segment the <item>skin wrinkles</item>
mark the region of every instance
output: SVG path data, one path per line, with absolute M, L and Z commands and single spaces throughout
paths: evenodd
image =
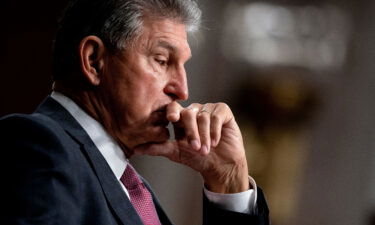
M 168 20 L 145 22 L 142 34 L 135 44 L 133 48 L 115 55 L 109 55 L 101 88 L 106 91 L 111 90 L 111 93 L 102 93 L 108 114 L 111 115 L 111 120 L 104 122 L 106 127 L 113 130 L 118 139 L 130 150 L 138 145 L 144 144 L 148 142 L 163 142 L 169 139 L 169 133 L 165 126 L 169 123 L 166 119 L 165 109 L 167 105 L 173 101 L 180 100 L 186 100 L 188 96 L 186 75 L 184 64 L 191 56 L 184 25 Z M 160 65 L 160 60 L 165 61 L 165 65 Z
M 138 53 L 142 56 L 138 62 L 144 67 L 143 71 L 147 70 L 149 74 L 142 80 L 136 80 L 135 84 L 150 88 L 145 92 L 138 92 L 151 99 L 156 95 L 155 102 L 162 100 L 166 104 L 166 117 L 172 123 L 175 130 L 175 140 L 168 140 L 169 135 L 167 128 L 151 131 L 154 126 L 149 126 L 143 130 L 136 126 L 128 126 L 133 128 L 132 134 L 137 134 L 138 139 L 132 146 L 132 151 L 138 154 L 156 155 L 166 157 L 173 161 L 183 164 L 201 173 L 207 188 L 213 192 L 222 193 L 235 193 L 244 191 L 249 189 L 248 170 L 241 133 L 230 109 L 226 104 L 222 103 L 205 104 L 208 112 L 197 115 L 203 109 L 203 105 L 195 103 L 184 109 L 177 101 L 186 100 L 188 96 L 187 81 L 184 65 L 191 56 L 191 52 L 187 40 L 185 26 L 170 20 L 163 21 L 149 21 L 145 22 L 143 37 Z M 139 76 L 147 75 L 140 72 L 134 63 L 134 75 Z M 147 111 L 146 118 L 156 114 L 152 111 Z M 127 58 L 123 58 L 122 62 L 126 62 Z M 151 125 L 147 121 L 144 125 Z M 126 63 L 131 65 L 131 60 Z M 153 106 L 165 106 L 157 104 Z M 160 118 L 165 117 L 163 113 Z
M 114 54 L 106 49 L 102 41 L 97 36 L 88 36 L 81 41 L 80 47 L 81 65 L 82 73 L 92 88 L 70 93 L 65 89 L 55 89 L 70 97 L 91 116 L 104 126 L 107 131 L 118 143 L 129 158 L 133 153 L 142 154 L 164 156 L 175 162 L 184 164 L 200 172 L 205 182 L 205 186 L 211 191 L 221 193 L 235 193 L 244 191 L 249 189 L 248 170 L 241 133 L 229 107 L 223 103 L 208 103 L 204 105 L 195 103 L 186 108 L 182 107 L 178 102 L 188 99 L 188 90 L 186 72 L 184 66 L 191 56 L 190 48 L 188 43 L 185 25 L 173 20 L 146 20 L 144 22 L 141 35 L 135 41 L 131 48 Z M 173 125 L 176 135 L 175 140 L 169 140 L 169 133 L 166 127 L 170 121 Z

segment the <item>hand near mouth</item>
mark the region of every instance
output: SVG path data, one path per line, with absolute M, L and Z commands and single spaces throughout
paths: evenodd
M 175 133 L 175 140 L 171 140 L 161 143 L 150 143 L 139 146 L 134 149 L 136 154 L 144 154 L 156 156 L 164 156 L 175 162 L 188 166 L 201 173 L 205 183 L 206 188 L 213 192 L 224 193 L 235 193 L 249 190 L 248 169 L 242 137 L 240 130 L 229 107 L 223 103 L 192 104 L 188 107 L 184 108 L 176 102 L 171 102 L 166 109 L 166 117 L 173 125 Z

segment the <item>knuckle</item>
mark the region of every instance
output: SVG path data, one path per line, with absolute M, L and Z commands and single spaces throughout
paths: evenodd
M 211 108 L 213 104 L 211 103 L 206 103 L 202 105 L 202 107 L 207 108 Z
M 211 114 L 210 117 L 211 121 L 215 123 L 215 122 L 219 122 L 220 121 L 220 117 L 216 114 Z
M 203 120 L 209 120 L 210 114 L 207 112 L 201 112 L 197 114 L 197 116 L 198 120 L 203 121 L 201 120 L 205 121 Z
M 203 140 L 208 140 L 209 136 L 209 132 L 206 130 L 202 131 L 201 131 L 200 135 L 202 139 L 203 137 Z
M 169 111 L 178 112 L 180 107 L 182 106 L 178 105 L 180 104 L 176 102 L 172 102 L 168 105 L 167 106 L 167 110 Z
M 199 107 L 195 106 L 192 104 L 191 105 L 187 107 L 182 110 L 183 113 L 194 114 L 198 113 L 199 109 Z
M 187 108 L 187 109 L 198 110 L 200 108 L 200 104 L 196 103 L 194 103 L 190 104 Z
M 229 105 L 223 102 L 218 102 L 217 105 L 221 108 L 225 109 L 226 110 L 230 110 L 230 109 Z
M 181 116 L 185 118 L 188 118 L 186 117 L 191 118 L 193 116 L 194 112 L 195 111 L 189 108 L 187 108 L 181 111 Z

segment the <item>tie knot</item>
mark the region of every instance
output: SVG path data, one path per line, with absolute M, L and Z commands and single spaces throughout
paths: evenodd
M 123 174 L 120 179 L 121 181 L 128 190 L 134 189 L 135 188 L 140 184 L 142 184 L 142 182 L 138 175 L 134 169 L 130 164 L 127 164 L 126 168 Z

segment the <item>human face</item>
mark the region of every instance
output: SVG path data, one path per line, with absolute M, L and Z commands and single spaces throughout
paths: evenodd
M 187 41 L 186 26 L 173 20 L 153 20 L 149 19 L 144 21 L 142 32 L 132 47 L 118 54 L 108 56 L 107 65 L 104 71 L 104 79 L 101 86 L 102 92 L 103 103 L 110 116 L 107 127 L 116 138 L 130 150 L 135 147 L 144 144 L 165 142 L 169 137 L 169 133 L 167 128 L 168 122 L 166 118 L 166 106 L 173 101 L 184 100 L 188 99 L 188 91 L 186 73 L 184 65 L 191 56 L 191 52 Z

